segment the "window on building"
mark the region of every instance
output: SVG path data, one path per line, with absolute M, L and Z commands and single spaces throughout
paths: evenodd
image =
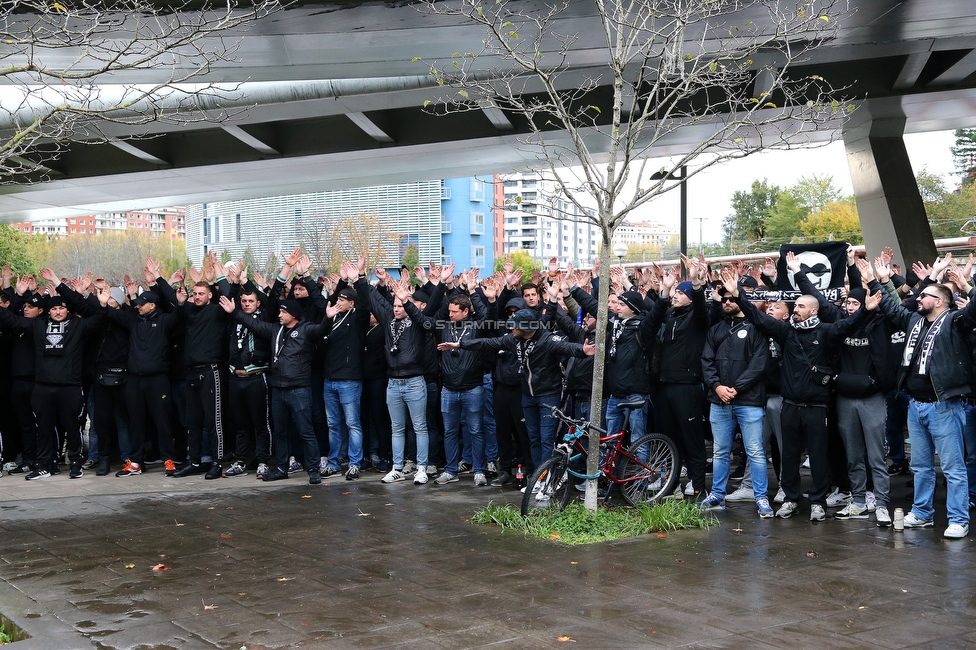
M 235 215 L 235 221 L 236 241 L 242 241 L 242 229 L 241 216 L 239 213 Z
M 483 212 L 471 212 L 471 235 L 481 235 L 485 233 L 485 216 Z
M 210 243 L 211 239 L 210 219 L 205 217 L 202 220 L 203 243 L 207 244 Z
M 485 264 L 485 246 L 471 246 L 471 265 L 477 267 L 483 267 Z
M 221 217 L 215 215 L 214 219 L 213 232 L 213 240 L 216 244 L 221 241 Z
M 516 179 L 515 181 L 511 180 L 507 180 L 503 182 L 503 186 L 506 188 L 516 188 L 519 186 L 519 182 Z
M 485 182 L 481 180 L 473 177 L 470 181 L 470 201 L 484 201 Z

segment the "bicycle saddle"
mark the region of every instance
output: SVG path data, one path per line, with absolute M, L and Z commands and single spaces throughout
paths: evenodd
M 629 409 L 638 409 L 643 407 L 646 403 L 646 399 L 639 399 L 628 402 L 621 402 L 616 405 L 618 408 Z

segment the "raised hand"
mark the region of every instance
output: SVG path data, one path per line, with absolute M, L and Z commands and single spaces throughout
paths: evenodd
M 932 266 L 932 270 L 928 277 L 932 280 L 938 282 L 945 271 L 948 268 L 952 261 L 952 253 L 950 252 L 941 258 L 937 258 Z
M 879 291 L 875 293 L 868 292 L 865 299 L 864 307 L 869 311 L 875 310 L 880 304 L 882 300 L 882 293 L 883 292 Z
M 552 274 L 558 271 L 558 260 L 555 256 L 551 257 L 548 263 L 548 273 Z
M 912 270 L 919 279 L 929 276 L 932 271 L 932 267 L 924 264 L 920 261 L 917 261 L 912 264 Z
M 506 255 L 504 259 L 503 268 L 505 272 L 506 276 L 512 274 L 514 269 L 513 261 L 511 255 Z
M 771 257 L 766 257 L 764 261 L 763 268 L 763 273 L 770 279 L 774 282 L 777 278 L 778 273 L 776 265 L 774 261 Z
M 880 256 L 883 259 L 886 266 L 890 266 L 893 259 L 893 251 L 890 246 L 886 246 L 883 250 Z
M 219 298 L 219 303 L 225 312 L 229 314 L 233 313 L 235 309 L 235 305 L 234 301 L 225 296 L 221 295 Z
M 60 283 L 58 277 L 51 268 L 45 268 L 40 270 L 41 277 L 55 286 Z
M 137 295 L 138 287 L 134 281 L 126 274 L 123 278 L 123 283 L 125 287 L 126 292 L 129 297 L 134 299 Z
M 413 274 L 422 285 L 427 283 L 427 276 L 426 272 L 423 267 L 418 265 L 413 270 Z
M 357 268 L 357 277 L 365 274 L 367 265 L 367 257 L 365 253 L 361 253 L 357 258 L 356 266 Z
M 381 267 L 377 267 L 374 273 L 381 285 L 387 285 L 388 281 L 390 277 L 385 269 Z
M 733 297 L 738 297 L 739 293 L 738 286 L 738 279 L 730 267 L 724 267 L 721 274 L 723 285 L 728 293 Z
M 202 281 L 203 277 L 203 273 L 195 268 L 193 265 L 188 270 L 191 279 L 194 284 Z
M 5 289 L 10 288 L 11 284 L 11 280 L 13 277 L 13 273 L 8 264 L 4 264 L 0 273 L 0 288 Z
M 18 295 L 22 295 L 28 290 L 29 284 L 29 280 L 30 276 L 26 274 L 20 276 L 17 280 L 15 284 L 15 291 Z
M 868 281 L 877 278 L 870 264 L 867 259 L 858 258 L 855 263 L 861 276 L 863 288 L 867 288 Z
M 262 291 L 268 288 L 268 281 L 259 273 L 256 271 L 251 275 L 254 275 L 254 284 L 258 285 L 258 288 Z
M 283 258 L 285 265 L 290 267 L 294 267 L 297 263 L 301 255 L 301 247 L 297 246 L 291 253 L 287 254 L 283 253 L 281 254 Z
M 455 263 L 452 263 L 448 266 L 441 268 L 440 273 L 440 278 L 442 282 L 448 283 L 454 275 Z
M 857 257 L 856 252 L 853 245 L 849 245 L 846 251 L 847 263 L 848 268 L 855 265 Z
M 665 290 L 669 295 L 672 288 L 677 282 L 678 276 L 678 272 L 677 268 L 671 268 L 668 273 L 663 276 L 661 284 Z
M 788 269 L 795 274 L 796 273 L 801 271 L 801 263 L 796 258 L 796 256 L 793 251 L 789 251 L 786 256 L 786 264 Z

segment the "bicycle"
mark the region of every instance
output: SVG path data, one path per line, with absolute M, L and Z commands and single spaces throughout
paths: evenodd
M 625 448 L 623 443 L 629 435 L 629 419 L 632 411 L 644 406 L 646 400 L 637 400 L 616 405 L 625 411 L 621 431 L 611 434 L 585 420 L 573 420 L 555 406 L 549 407 L 554 417 L 570 427 L 550 457 L 538 467 L 527 484 L 522 501 L 521 513 L 524 517 L 532 510 L 554 508 L 565 509 L 577 491 L 577 480 L 600 479 L 604 494 L 604 503 L 608 502 L 613 485 L 617 485 L 625 501 L 630 505 L 651 504 L 672 493 L 679 478 L 680 467 L 677 446 L 665 435 L 654 433 L 646 434 Z M 600 435 L 600 467 L 595 475 L 585 474 L 590 430 Z

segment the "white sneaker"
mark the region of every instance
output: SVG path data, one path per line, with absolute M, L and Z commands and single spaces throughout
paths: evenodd
M 810 521 L 815 522 L 824 521 L 826 517 L 826 514 L 823 506 L 819 504 L 812 504 L 811 507 Z
M 415 485 L 419 485 L 426 484 L 429 476 L 426 470 L 426 466 L 419 466 L 413 481 Z
M 325 471 L 328 466 L 328 458 L 326 457 L 322 457 L 320 458 L 319 469 L 320 473 L 326 472 Z
M 907 528 L 921 528 L 932 527 L 934 523 L 932 520 L 924 520 L 916 516 L 913 511 L 904 516 L 904 526 Z
M 867 491 L 865 495 L 865 502 L 866 508 L 868 512 L 875 512 L 877 505 L 877 500 L 875 495 L 872 491 Z
M 389 483 L 402 481 L 406 478 L 402 470 L 393 469 L 381 479 L 381 483 Z
M 960 539 L 968 536 L 969 528 L 968 524 L 962 525 L 953 523 L 948 526 L 944 532 L 943 537 L 953 539 Z
M 826 497 L 826 506 L 830 508 L 841 507 L 850 503 L 852 499 L 850 492 L 842 493 L 836 488 Z
M 876 521 L 878 527 L 886 527 L 891 526 L 892 522 L 886 506 L 878 506 L 875 511 Z
M 409 460 L 405 461 L 403 469 L 401 470 L 404 475 L 409 475 L 415 472 L 416 466 L 413 461 Z
M 810 469 L 810 460 L 809 456 L 807 456 L 801 465 L 802 468 Z
M 475 486 L 487 486 L 488 484 L 485 474 L 481 473 L 475 473 L 473 481 Z
M 755 501 L 755 496 L 753 488 L 744 487 L 740 487 L 726 496 L 725 500 L 729 502 L 751 502 Z
M 786 498 L 785 492 L 782 487 L 779 487 L 777 492 L 773 500 L 776 503 L 781 503 L 785 502 Z
M 679 501 L 684 499 L 684 496 L 680 482 L 678 482 L 672 494 L 668 495 L 663 498 L 665 498 Z
M 695 492 L 695 489 L 691 480 L 686 485 L 683 492 L 684 496 L 694 496 Z

